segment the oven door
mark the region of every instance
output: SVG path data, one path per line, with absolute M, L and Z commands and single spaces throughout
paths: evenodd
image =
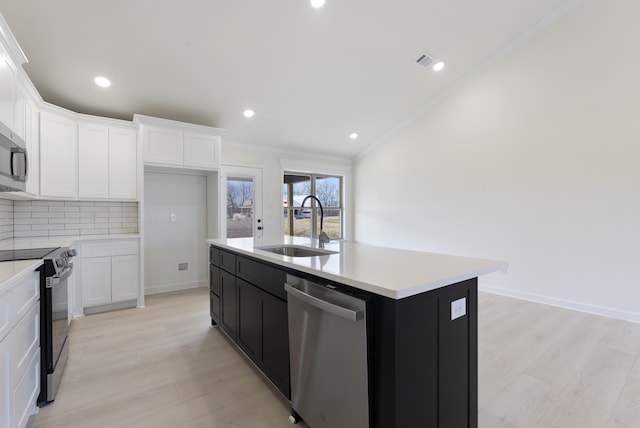
M 72 267 L 65 270 L 59 277 L 50 278 L 50 282 L 47 286 L 51 291 L 51 310 L 52 332 L 52 353 L 53 371 L 58 363 L 64 345 L 69 331 L 68 304 L 68 285 L 67 280 L 72 272 Z
M 68 302 L 68 279 L 73 270 L 72 264 L 57 276 L 44 278 L 44 291 L 41 306 L 42 323 L 41 328 L 42 363 L 41 378 L 41 391 L 38 401 L 40 405 L 54 400 L 68 357 L 68 349 L 66 342 L 69 329 Z

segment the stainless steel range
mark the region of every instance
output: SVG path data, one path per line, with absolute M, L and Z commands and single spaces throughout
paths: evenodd
M 68 349 L 66 345 L 70 322 L 68 307 L 68 287 L 67 280 L 73 271 L 73 264 L 70 260 L 77 254 L 75 250 L 63 247 L 49 251 L 43 257 L 44 264 L 39 268 L 41 276 L 41 391 L 38 400 L 39 406 L 48 403 L 54 400 L 68 357 Z

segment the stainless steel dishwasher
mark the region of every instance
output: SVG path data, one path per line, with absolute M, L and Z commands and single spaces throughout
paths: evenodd
M 324 286 L 287 274 L 285 289 L 288 295 L 288 313 L 291 383 L 292 421 L 296 421 L 298 415 L 312 428 L 369 427 L 369 407 L 367 353 L 366 301 L 338 291 L 329 285 Z

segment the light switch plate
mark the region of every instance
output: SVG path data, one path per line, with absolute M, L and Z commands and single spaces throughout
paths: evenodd
M 454 320 L 463 316 L 466 315 L 466 297 L 451 302 L 451 320 Z
M 170 220 L 171 222 L 175 222 L 177 221 L 177 217 L 175 213 L 171 213 L 170 216 Z

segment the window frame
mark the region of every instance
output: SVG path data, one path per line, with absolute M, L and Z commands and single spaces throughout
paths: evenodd
M 310 194 L 317 196 L 317 181 L 328 178 L 334 178 L 338 180 L 339 184 L 339 206 L 331 205 L 323 205 L 323 211 L 325 214 L 325 222 L 327 218 L 326 212 L 330 210 L 339 212 L 340 224 L 338 237 L 331 237 L 331 239 L 338 240 L 344 239 L 345 227 L 345 212 L 344 203 L 345 195 L 344 176 L 335 174 L 302 173 L 286 171 L 283 174 L 283 186 L 287 185 L 287 206 L 283 206 L 283 210 L 287 213 L 287 217 L 289 224 L 288 231 L 294 231 L 295 213 L 301 208 L 294 205 L 294 200 L 293 185 L 296 183 L 285 183 L 285 176 L 301 176 L 309 178 Z M 317 202 L 312 198 L 308 206 L 311 211 L 311 216 L 310 220 L 311 226 L 311 238 L 317 239 L 319 232 L 319 216 Z M 283 235 L 287 229 L 283 226 Z M 297 235 L 287 235 L 290 236 L 299 236 Z M 282 199 L 284 200 L 284 194 Z
M 351 239 L 353 227 L 353 214 L 351 211 L 351 174 L 352 166 L 350 160 L 340 159 L 332 159 L 332 163 L 327 163 L 286 159 L 280 158 L 281 169 L 280 180 L 280 192 L 282 202 L 284 194 L 283 196 L 284 174 L 310 175 L 340 177 L 342 186 L 341 187 L 342 214 L 341 223 L 341 240 L 347 240 Z M 285 236 L 285 222 L 281 220 L 281 236 Z M 282 217 L 282 203 L 280 201 L 280 214 Z

